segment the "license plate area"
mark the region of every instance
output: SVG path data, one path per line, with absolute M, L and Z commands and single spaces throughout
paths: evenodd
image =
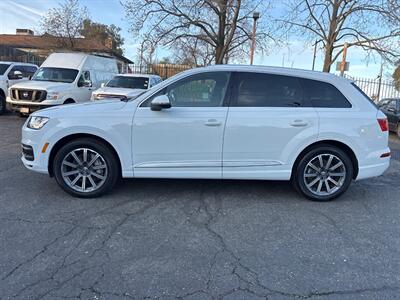
M 29 114 L 30 111 L 28 107 L 21 107 L 20 109 L 20 113 L 24 113 Z

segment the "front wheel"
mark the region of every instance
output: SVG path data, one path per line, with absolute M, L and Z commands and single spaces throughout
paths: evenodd
M 68 193 L 76 197 L 82 197 L 87 198 L 100 196 L 111 190 L 115 184 L 118 178 L 118 162 L 113 152 L 104 144 L 94 139 L 79 139 L 68 143 L 62 147 L 56 154 L 54 159 L 53 170 L 57 183 Z
M 6 100 L 4 96 L 2 95 L 0 95 L 0 115 L 2 115 L 6 110 Z
M 339 148 L 331 146 L 321 146 L 311 150 L 303 156 L 297 165 L 292 181 L 299 192 L 311 200 L 320 201 L 328 201 L 337 198 L 347 190 L 352 180 L 354 171 L 351 160 L 347 154 Z

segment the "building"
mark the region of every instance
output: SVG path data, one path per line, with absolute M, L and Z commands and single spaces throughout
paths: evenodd
M 15 34 L 0 34 L 0 61 L 15 61 L 33 63 L 39 65 L 53 52 L 82 52 L 113 57 L 118 61 L 118 68 L 121 73 L 129 71 L 129 66 L 134 62 L 112 50 L 112 40 L 103 42 L 104 44 L 97 40 L 92 40 L 84 38 L 74 38 L 70 39 L 66 38 L 52 36 L 47 34 L 41 35 L 34 35 L 33 31 L 29 29 L 17 29 Z

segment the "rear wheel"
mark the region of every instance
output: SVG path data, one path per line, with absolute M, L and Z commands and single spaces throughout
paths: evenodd
M 0 95 L 0 115 L 4 113 L 6 110 L 6 101 L 5 97 L 1 94 Z
M 113 152 L 104 144 L 94 139 L 78 139 L 65 145 L 55 154 L 53 170 L 57 183 L 68 193 L 76 197 L 97 197 L 102 195 L 111 190 L 115 184 L 118 178 L 118 162 Z
M 292 180 L 297 190 L 309 199 L 317 201 L 328 201 L 338 197 L 348 189 L 353 177 L 353 166 L 351 160 L 347 154 L 339 148 L 331 146 L 320 146 L 313 149 L 303 156 L 297 166 Z

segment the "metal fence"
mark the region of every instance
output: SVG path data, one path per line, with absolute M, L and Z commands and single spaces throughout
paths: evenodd
M 370 97 L 376 101 L 386 98 L 400 98 L 400 91 L 396 89 L 393 80 L 377 79 L 372 79 L 356 77 L 352 77 L 346 74 L 345 77 L 354 81 L 357 85 L 359 87 Z
M 163 78 L 164 79 L 166 79 L 179 73 L 183 71 L 191 69 L 191 67 L 186 65 L 164 64 L 150 64 L 148 65 L 142 65 L 144 66 L 136 65 L 129 65 L 126 71 L 127 73 L 144 74 L 152 74 L 157 75 Z

